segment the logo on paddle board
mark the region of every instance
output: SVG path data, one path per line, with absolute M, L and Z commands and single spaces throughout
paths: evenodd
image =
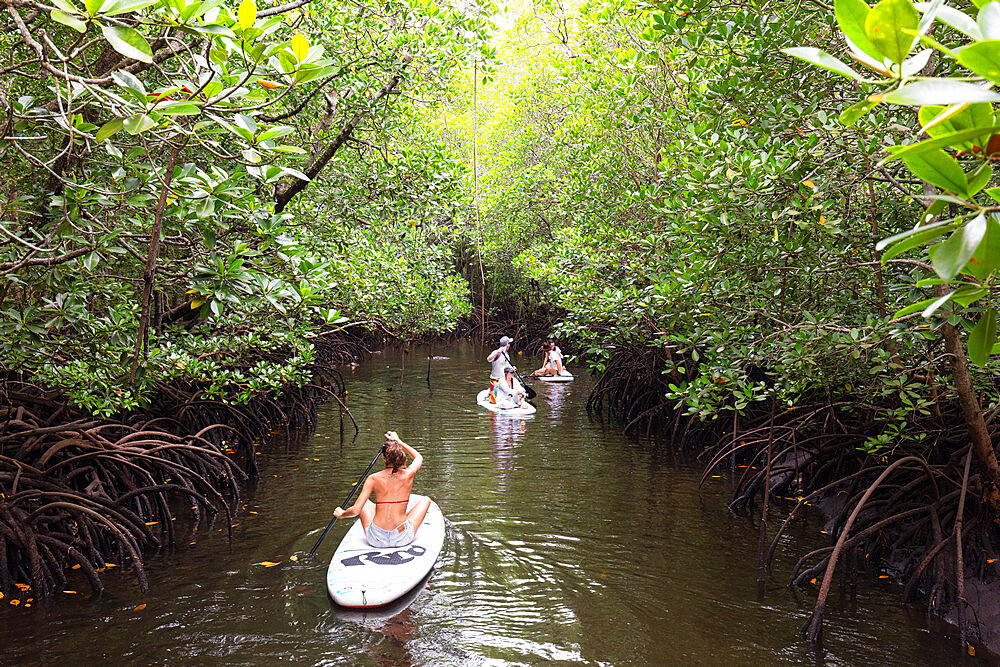
M 407 548 L 390 552 L 380 551 L 371 551 L 348 558 L 341 561 L 343 566 L 359 566 L 365 564 L 363 561 L 377 565 L 401 565 L 412 561 L 426 552 L 424 547 L 417 545 L 412 545 Z

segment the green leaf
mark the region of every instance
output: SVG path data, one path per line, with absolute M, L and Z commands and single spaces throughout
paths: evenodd
M 993 174 L 992 168 L 988 163 L 984 163 L 969 177 L 967 194 L 971 198 L 985 187 L 989 182 Z
M 839 120 L 844 126 L 849 127 L 853 126 L 856 122 L 866 115 L 879 104 L 865 99 L 855 104 L 841 112 L 839 116 Z
M 242 0 L 238 9 L 238 23 L 244 31 L 254 26 L 257 14 L 257 9 L 253 0 Z
M 201 113 L 201 107 L 197 103 L 190 101 L 167 101 L 169 102 L 158 104 L 154 109 L 155 111 L 166 115 L 196 115 Z
M 311 66 L 307 65 L 302 67 L 295 75 L 295 83 L 303 83 L 314 80 L 333 73 L 337 68 L 333 66 L 319 67 Z
M 976 42 L 967 46 L 958 52 L 958 62 L 985 79 L 994 83 L 1000 82 L 1000 40 L 994 40 L 983 42 Z
M 954 291 L 943 297 L 934 297 L 911 304 L 894 313 L 891 317 L 892 320 L 896 320 L 911 314 L 922 311 L 932 305 L 935 305 L 935 310 L 953 297 Z M 940 304 L 936 303 L 940 300 Z
M 960 64 L 982 77 L 995 83 L 1000 82 L 1000 40 L 989 40 L 976 42 L 965 47 L 958 51 L 957 58 Z
M 87 12 L 89 16 L 93 16 L 97 14 L 102 6 L 106 0 L 85 0 L 84 4 Z
M 903 63 L 912 49 L 916 37 L 912 34 L 905 34 L 905 30 L 916 32 L 919 26 L 919 16 L 910 0 L 882 0 L 869 13 L 865 21 L 865 33 L 872 44 L 886 57 L 894 63 Z
M 869 96 L 869 100 L 910 106 L 941 105 L 982 102 L 1000 102 L 1000 94 L 976 84 L 945 79 L 917 81 L 883 94 L 877 94 Z
M 983 6 L 978 15 L 977 19 L 977 23 L 982 32 L 984 40 L 996 40 L 1000 39 L 1000 3 L 996 2 L 990 2 Z
M 948 232 L 949 226 L 936 226 L 929 229 L 924 229 L 912 234 L 903 240 L 891 246 L 881 257 L 881 262 L 884 264 L 889 260 L 913 248 L 924 245 L 928 242 Z
M 52 10 L 50 13 L 51 18 L 58 23 L 68 26 L 80 33 L 85 33 L 87 29 L 87 23 L 73 15 L 68 14 L 57 10 Z
M 309 44 L 305 37 L 300 33 L 296 33 L 291 40 L 291 44 L 292 50 L 296 58 L 300 63 L 305 61 L 308 55 L 309 49 Z
M 141 62 L 152 63 L 152 54 L 149 44 L 136 30 L 127 27 L 108 25 L 102 25 L 101 29 L 104 36 L 116 51 L 124 56 Z
M 137 11 L 140 9 L 156 4 L 157 0 L 114 0 L 110 5 L 103 9 L 102 14 L 106 16 L 113 16 Z
M 1000 266 L 1000 224 L 992 214 L 987 219 L 986 231 L 983 238 L 972 257 L 964 268 L 964 272 L 968 273 L 982 282 L 986 282 Z
M 865 28 L 867 19 L 872 9 L 862 0 L 835 0 L 835 13 L 838 24 L 846 36 L 863 52 L 877 61 L 881 61 L 883 56 L 879 50 L 868 37 Z
M 946 295 L 933 300 L 931 304 L 924 308 L 921 314 L 922 317 L 927 318 L 931 317 L 934 313 L 955 296 L 956 292 L 954 291 Z
M 987 226 L 984 214 L 980 214 L 970 222 L 956 230 L 949 238 L 933 247 L 929 253 L 936 273 L 945 280 L 951 280 L 961 271 L 972 257 L 985 235 Z
M 69 0 L 52 0 L 52 4 L 59 9 L 68 14 L 78 15 L 82 14 L 78 8 Z
M 968 183 L 966 175 L 956 159 L 941 149 L 915 154 L 910 154 L 902 159 L 909 170 L 917 177 L 929 182 L 946 191 L 961 197 L 967 197 Z
M 956 132 L 914 144 L 904 146 L 900 145 L 887 147 L 887 151 L 893 154 L 885 160 L 892 161 L 898 159 L 903 159 L 951 146 L 959 146 L 967 140 L 984 137 L 987 133 L 991 134 L 1000 130 L 1000 125 L 995 125 L 990 127 L 978 128 Z
M 820 49 L 809 47 L 782 48 L 783 53 L 800 59 L 846 77 L 858 80 L 862 78 L 859 74 L 843 62 Z
M 146 114 L 136 114 L 123 120 L 124 129 L 130 134 L 137 135 L 157 125 L 156 121 Z
M 124 124 L 123 118 L 115 118 L 103 125 L 96 135 L 96 140 L 98 143 L 102 142 L 122 129 Z
M 996 340 L 997 328 L 996 313 L 991 307 L 982 316 L 969 335 L 968 342 L 968 354 L 971 361 L 980 366 L 985 366 Z
M 934 229 L 946 228 L 941 233 L 948 230 L 947 226 L 954 224 L 955 220 L 944 220 L 933 223 L 917 226 L 911 229 L 891 236 L 881 240 L 876 244 L 875 249 L 880 251 L 889 246 L 903 240 L 924 232 Z M 943 209 L 943 204 L 939 207 L 935 202 L 925 213 L 923 219 L 928 219 L 928 212 L 931 218 Z M 933 211 L 934 207 L 939 210 Z

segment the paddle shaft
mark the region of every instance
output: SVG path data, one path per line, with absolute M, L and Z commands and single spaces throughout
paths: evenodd
M 365 471 L 354 486 L 341 507 L 346 507 L 350 502 L 356 491 L 360 489 L 364 481 L 382 454 L 385 446 L 379 448 L 379 450 Z M 338 517 L 334 516 L 324 531 L 315 545 L 309 553 L 310 558 L 316 551 L 325 537 L 336 521 Z
M 526 394 L 526 398 L 530 400 L 535 398 L 537 394 L 523 379 L 515 368 L 515 374 L 521 384 L 525 389 Z M 513 365 L 509 357 L 505 351 L 504 356 L 508 363 L 513 367 Z

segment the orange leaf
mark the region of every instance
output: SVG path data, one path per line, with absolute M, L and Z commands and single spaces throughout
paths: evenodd
M 975 653 L 975 648 L 970 644 L 967 643 L 967 651 L 970 656 L 975 656 L 976 652 Z
M 265 88 L 270 89 L 275 89 L 286 88 L 287 85 L 279 83 L 264 79 L 258 79 L 258 83 Z
M 11 605 L 16 606 L 20 604 L 20 600 L 15 598 L 16 599 L 11 599 L 10 602 Z
M 31 586 L 23 583 L 15 583 L 15 585 L 19 590 L 24 591 L 29 591 L 31 590 Z
M 63 590 L 62 592 L 65 594 L 78 594 L 78 592 L 73 590 Z
M 260 562 L 254 564 L 256 565 L 261 565 L 265 567 L 273 567 L 281 564 L 280 562 L 264 561 Z
M 999 559 L 995 558 L 991 558 L 993 559 L 989 559 L 985 562 L 989 563 L 993 563 L 997 561 Z
M 139 605 L 134 608 L 134 611 L 140 611 L 146 608 L 147 605 L 144 603 Z
M 159 523 L 159 521 L 152 521 L 148 522 L 145 522 L 145 525 L 149 526 L 154 525 L 158 525 Z

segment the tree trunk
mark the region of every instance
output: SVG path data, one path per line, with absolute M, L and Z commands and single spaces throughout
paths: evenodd
M 406 57 L 393 77 L 387 82 L 383 86 L 364 108 L 354 114 L 324 151 L 314 156 L 303 172 L 310 180 L 316 177 L 344 143 L 350 138 L 357 125 L 377 102 L 391 94 L 402 79 L 404 71 L 412 58 Z M 290 181 L 279 182 L 275 189 L 275 213 L 281 213 L 295 195 L 302 191 L 309 182 L 296 178 Z
M 129 383 L 134 385 L 138 368 L 140 355 L 145 348 L 151 316 L 151 299 L 156 266 L 160 245 L 160 238 L 162 226 L 162 220 L 173 174 L 179 153 L 184 145 L 183 141 L 174 147 L 164 174 L 160 195 L 150 236 L 150 245 L 143 277 L 144 284 L 141 305 L 141 312 L 132 364 L 129 376 Z

